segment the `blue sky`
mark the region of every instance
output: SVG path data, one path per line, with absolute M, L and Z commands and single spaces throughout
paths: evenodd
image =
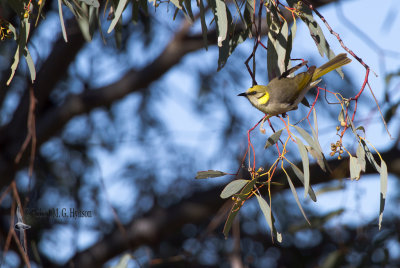
M 168 83 L 169 87 L 156 108 L 163 117 L 169 132 L 173 133 L 177 145 L 197 151 L 198 170 L 216 169 L 232 172 L 224 169 L 230 165 L 225 161 L 214 162 L 206 161 L 214 156 L 220 139 L 218 131 L 226 122 L 226 114 L 221 110 L 216 109 L 212 111 L 212 119 L 198 116 L 188 102 L 180 101 L 182 95 L 190 99 L 197 99 L 197 92 L 192 91 L 198 81 L 190 75 L 190 70 L 175 68 L 153 86 L 160 87 Z M 395 51 L 399 53 L 400 35 L 400 19 L 394 11 L 399 10 L 397 0 L 378 2 L 371 0 L 340 1 L 341 10 L 349 20 L 372 39 L 384 51 Z M 379 176 L 372 175 L 363 177 L 358 181 L 345 180 L 344 184 L 345 190 L 319 195 L 317 203 L 304 202 L 322 213 L 344 207 L 349 210 L 336 221 L 354 224 L 365 222 L 377 216 L 379 211 Z M 386 54 L 391 57 L 383 57 L 377 48 L 351 29 L 338 14 L 339 4 L 332 4 L 319 10 L 335 31 L 339 33 L 345 44 L 366 62 L 379 76 L 370 75 L 370 83 L 378 99 L 382 100 L 384 86 L 384 71 L 399 71 L 399 54 L 394 58 L 393 53 Z M 129 188 L 126 181 L 115 179 L 122 175 L 118 172 L 130 158 L 141 157 L 141 148 L 130 147 L 128 141 L 112 152 L 94 147 L 91 152 L 92 156 L 99 161 L 99 169 L 95 172 L 101 172 L 111 204 L 117 207 L 130 205 L 137 196 L 135 189 Z M 299 21 L 292 57 L 299 58 L 318 57 L 318 51 L 305 26 Z M 378 114 L 374 114 L 374 119 L 366 126 L 368 140 L 380 150 L 384 150 L 391 142 L 383 127 Z M 112 109 L 120 111 L 122 121 L 126 122 L 120 131 L 132 132 L 136 125 L 128 120 L 138 101 L 137 97 L 133 94 L 115 104 Z M 239 96 L 233 103 L 249 120 L 249 124 L 243 127 L 243 144 L 238 145 L 244 148 L 246 131 L 263 116 L 260 112 L 250 109 L 250 104 Z M 203 50 L 187 58 L 183 62 L 198 61 L 200 56 L 203 65 L 216 69 L 217 54 L 215 47 L 205 54 Z M 77 239 L 77 248 L 82 249 L 94 243 L 97 238 L 96 234 L 90 232 L 90 227 L 83 226 L 73 239 Z M 344 68 L 360 88 L 364 79 L 365 69 L 353 59 L 352 63 Z M 49 253 L 66 260 L 72 252 L 68 251 L 60 257 L 60 248 L 50 242 L 42 245 Z M 319 21 L 330 44 L 336 54 L 344 52 L 337 41 Z M 329 154 L 329 146 L 333 133 L 321 131 L 320 141 L 325 153 Z M 391 202 L 396 186 L 394 180 L 389 178 L 387 209 L 395 207 Z M 319 118 L 320 129 L 335 127 L 336 121 Z M 239 84 L 236 88 L 230 88 L 231 94 L 235 95 L 247 89 Z M 105 83 L 116 78 L 111 72 L 100 80 Z M 369 111 L 371 107 L 360 107 L 358 115 L 361 117 Z M 399 126 L 397 122 L 390 124 L 390 129 L 395 136 Z M 362 98 L 368 98 L 371 105 L 375 105 L 369 93 L 365 92 Z M 250 52 L 252 40 L 242 46 Z M 70 125 L 72 129 L 74 124 L 85 125 L 76 118 Z M 243 81 L 243 85 L 251 86 L 251 80 L 249 76 L 247 81 Z M 201 183 L 218 183 L 222 180 L 208 180 Z M 252 139 L 266 139 L 258 133 Z M 78 63 L 84 67 L 87 63 L 78 58 Z M 159 172 L 168 178 L 168 169 Z M 98 53 L 90 45 L 87 52 Z M 100 111 L 91 116 L 102 118 Z M 193 170 L 193 176 L 186 179 L 193 180 L 197 170 Z M 327 60 L 321 59 L 314 64 L 321 64 Z M 100 211 L 111 216 L 111 211 Z M 132 53 L 132 62 L 138 57 Z M 400 93 L 393 92 L 398 98 Z M 303 196 L 300 188 L 299 197 Z M 55 230 L 60 233 L 66 230 Z M 160 184 L 167 183 L 164 179 Z M 331 83 L 328 87 L 335 87 Z M 64 241 L 61 246 L 66 247 Z

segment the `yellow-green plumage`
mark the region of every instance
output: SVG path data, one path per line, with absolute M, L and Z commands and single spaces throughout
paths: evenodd
M 285 76 L 292 73 L 296 70 L 307 63 L 307 61 L 289 70 L 283 74 L 283 76 L 272 79 L 266 86 L 260 85 L 256 85 L 248 89 L 245 93 L 239 94 L 239 96 L 246 96 L 252 105 L 266 114 L 273 116 L 297 109 L 298 104 L 299 104 L 309 90 L 320 82 L 319 78 L 327 73 L 351 62 L 351 59 L 347 58 L 347 54 L 342 53 L 318 68 L 312 66 L 305 72 L 303 72 L 293 77 Z

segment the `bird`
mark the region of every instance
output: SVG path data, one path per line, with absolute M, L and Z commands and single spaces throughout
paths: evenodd
M 312 66 L 305 72 L 300 73 L 292 77 L 288 77 L 298 69 L 307 64 L 307 60 L 284 72 L 281 76 L 273 78 L 267 85 L 255 85 L 247 90 L 246 92 L 238 94 L 238 96 L 243 96 L 247 98 L 254 107 L 263 112 L 270 117 L 282 114 L 286 114 L 286 112 L 298 109 L 298 104 L 302 101 L 305 95 L 309 90 L 317 85 L 321 81 L 320 77 L 334 70 L 351 62 L 352 60 L 348 58 L 346 53 L 341 53 L 320 67 Z

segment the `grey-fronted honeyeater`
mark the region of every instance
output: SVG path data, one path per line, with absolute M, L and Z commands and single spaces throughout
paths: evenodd
M 306 61 L 284 72 L 280 77 L 276 77 L 269 82 L 266 86 L 262 85 L 256 85 L 250 88 L 245 92 L 238 95 L 247 97 L 251 104 L 255 107 L 269 116 L 269 117 L 285 113 L 289 111 L 297 109 L 298 105 L 302 100 L 307 92 L 321 81 L 319 78 L 331 71 L 336 69 L 351 62 L 346 53 L 343 53 L 338 55 L 320 67 L 312 66 L 305 72 L 300 73 L 292 77 L 287 77 L 308 62 Z

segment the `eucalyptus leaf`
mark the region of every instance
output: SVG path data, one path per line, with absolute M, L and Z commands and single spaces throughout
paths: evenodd
M 291 167 L 293 171 L 297 177 L 301 182 L 304 186 L 304 175 L 303 173 L 297 166 L 290 162 L 291 166 Z M 314 191 L 311 185 L 310 186 L 308 192 L 309 195 L 312 201 L 316 202 L 317 201 L 315 192 Z
M 360 143 L 357 148 L 356 154 L 357 156 L 357 160 L 362 172 L 365 172 L 366 168 L 365 152 Z
M 237 180 L 231 181 L 230 183 L 226 185 L 222 192 L 221 191 L 220 197 L 224 199 L 228 198 L 240 191 L 248 182 L 250 182 L 249 180 L 239 179 Z
M 282 237 L 281 233 L 277 232 L 277 231 L 274 225 L 274 220 L 272 214 L 272 212 L 268 204 L 261 196 L 257 195 L 256 196 L 257 200 L 266 220 L 268 225 L 270 228 L 272 234 L 276 237 L 277 237 L 278 242 L 282 242 Z
M 100 6 L 100 4 L 98 0 L 80 0 L 80 1 L 85 3 L 90 6 L 93 6 L 95 8 L 99 8 Z
M 230 212 L 226 221 L 223 229 L 223 233 L 226 239 L 228 237 L 230 229 L 231 229 L 233 222 L 235 218 L 239 212 L 241 205 L 240 206 L 240 201 L 236 201 L 233 206 Z
M 217 27 L 218 37 L 217 41 L 218 43 L 218 47 L 222 47 L 222 42 L 227 39 L 228 27 L 227 8 L 225 2 L 222 0 L 215 0 L 215 15 Z
M 120 19 L 122 15 L 123 10 L 124 10 L 126 5 L 128 1 L 129 0 L 120 0 L 118 3 L 115 13 L 115 15 L 107 31 L 107 33 L 111 33 L 111 32 L 117 24 Z
M 205 10 L 203 2 L 203 0 L 197 0 L 197 1 L 199 8 L 200 13 L 200 17 L 202 32 L 203 42 L 206 49 L 207 51 L 208 47 L 207 32 L 208 32 L 207 25 L 205 19 Z
M 201 171 L 197 172 L 196 179 L 202 179 L 218 177 L 227 175 L 229 173 L 221 172 L 223 171 L 213 170 L 209 170 L 207 171 Z
M 266 149 L 271 146 L 275 144 L 279 139 L 282 133 L 283 129 L 281 129 L 271 135 L 267 140 L 266 145 L 265 143 L 264 149 Z
M 68 40 L 65 27 L 64 22 L 62 8 L 62 0 L 58 0 L 58 4 L 59 16 L 61 26 L 63 37 L 66 43 L 67 41 L 68 43 Z
M 380 167 L 375 160 L 373 155 L 369 149 L 365 141 L 361 139 L 359 141 L 362 146 L 365 153 L 366 157 L 368 160 L 372 165 L 377 172 L 380 173 Z
M 309 159 L 308 156 L 307 151 L 304 145 L 300 139 L 296 138 L 296 140 L 298 147 L 302 159 L 304 178 L 304 186 L 305 190 L 304 197 L 306 197 L 308 193 L 310 185 L 309 163 Z
M 302 207 L 300 202 L 295 188 L 288 174 L 285 172 L 287 179 L 288 182 L 293 195 L 298 206 L 301 212 L 305 219 L 308 223 L 310 225 L 311 225 Z
M 350 155 L 349 162 L 350 172 L 350 176 L 351 180 L 355 180 L 354 179 L 358 180 L 360 177 L 361 168 L 357 159 L 357 157 L 354 157 Z
M 388 175 L 387 170 L 387 166 L 384 160 L 381 161 L 380 174 L 380 203 L 379 222 L 379 229 L 381 229 L 381 226 L 383 217 L 383 213 L 386 199 L 387 191 Z

